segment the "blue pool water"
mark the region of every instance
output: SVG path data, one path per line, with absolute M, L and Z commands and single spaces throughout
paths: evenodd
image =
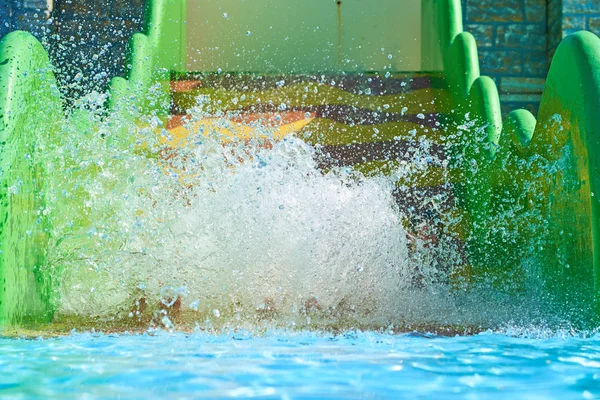
M 352 333 L 336 336 L 328 334 L 275 332 L 259 337 L 240 333 L 216 336 L 204 334 L 111 335 L 79 334 L 57 339 L 34 340 L 0 339 L 0 397 L 23 398 L 53 397 L 58 398 L 278 398 L 286 399 L 307 398 L 474 398 L 491 399 L 580 398 L 585 399 L 600 398 L 600 337 L 586 338 L 554 335 L 543 338 L 527 338 L 488 333 L 465 337 L 439 337 L 415 334 L 395 335 L 368 333 Z

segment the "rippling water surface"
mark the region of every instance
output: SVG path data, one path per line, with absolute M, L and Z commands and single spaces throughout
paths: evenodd
M 28 398 L 50 397 L 61 398 L 221 398 L 238 397 L 275 398 L 486 398 L 600 398 L 600 337 L 588 338 L 536 334 L 526 338 L 486 332 L 475 336 L 440 337 L 416 334 L 393 335 L 353 332 L 338 336 L 310 333 L 289 333 L 278 331 L 256 337 L 242 333 L 215 336 L 206 334 L 108 335 L 77 334 L 59 339 L 29 340 L 4 339 L 0 341 L 0 393 L 1 397 Z

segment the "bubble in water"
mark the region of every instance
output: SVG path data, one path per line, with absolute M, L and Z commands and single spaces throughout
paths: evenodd
M 166 286 L 161 289 L 160 294 L 160 299 L 161 303 L 165 305 L 166 307 L 170 307 L 174 305 L 177 300 L 179 296 L 179 291 L 176 289 L 170 286 Z

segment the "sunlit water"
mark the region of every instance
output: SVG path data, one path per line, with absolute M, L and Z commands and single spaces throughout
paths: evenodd
M 338 336 L 324 334 L 272 332 L 263 337 L 252 337 L 244 333 L 215 336 L 199 333 L 190 335 L 170 334 L 131 336 L 79 334 L 61 339 L 0 341 L 0 396 L 15 398 L 229 398 L 244 397 L 294 399 L 301 398 L 448 398 L 501 399 L 572 398 L 591 399 L 600 397 L 600 339 L 556 336 L 532 338 L 513 337 L 495 333 L 485 333 L 469 337 L 437 337 L 411 334 L 393 335 L 369 333 L 350 333 Z

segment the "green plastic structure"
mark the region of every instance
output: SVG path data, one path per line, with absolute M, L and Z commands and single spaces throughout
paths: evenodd
M 476 43 L 472 35 L 463 31 L 460 0 L 440 0 L 435 3 L 445 80 L 452 95 L 453 107 L 458 124 L 467 116 L 476 124 L 452 147 L 460 176 L 454 188 L 463 211 L 468 257 L 475 277 L 495 276 L 501 278 L 533 247 L 551 296 L 570 306 L 594 304 L 600 292 L 600 112 L 600 39 L 589 32 L 579 32 L 564 39 L 557 50 L 551 66 L 537 119 L 526 110 L 514 111 L 502 122 L 498 91 L 492 79 L 480 75 Z M 36 148 L 36 135 L 42 132 L 51 133 L 65 121 L 60 95 L 47 54 L 39 42 L 26 32 L 12 32 L 0 41 L 0 264 L 0 325 L 16 325 L 28 321 L 51 321 L 54 312 L 52 273 L 43 269 L 50 230 L 44 217 L 44 172 L 35 161 L 42 149 Z M 130 69 L 126 78 L 116 77 L 111 82 L 108 108 L 128 116 L 151 110 L 167 117 L 170 109 L 168 84 L 171 72 L 184 70 L 186 1 L 182 0 L 148 0 L 144 33 L 134 34 L 130 44 Z M 496 218 L 509 208 L 520 211 L 503 220 Z
M 113 110 L 125 110 L 141 112 L 150 108 L 164 115 L 168 114 L 168 85 L 171 71 L 181 68 L 185 58 L 185 46 L 186 42 L 184 24 L 186 13 L 186 0 L 152 0 L 147 2 L 144 33 L 135 33 L 130 42 L 128 78 L 116 77 L 112 79 L 110 87 L 109 107 Z M 154 88 L 151 100 L 145 95 Z
M 0 169 L 0 324 L 12 324 L 27 320 L 49 320 L 53 310 L 50 298 L 51 277 L 40 272 L 45 263 L 45 251 L 48 234 L 48 228 L 44 220 L 44 172 L 36 163 L 36 136 L 41 130 L 50 131 L 63 120 L 62 106 L 56 81 L 46 51 L 34 37 L 24 32 L 14 32 L 7 35 L 0 43 L 0 144 L 1 148 Z
M 469 245 L 470 260 L 477 272 L 499 274 L 509 271 L 534 243 L 540 244 L 535 249 L 550 296 L 569 307 L 580 310 L 594 305 L 600 294 L 600 219 L 598 197 L 600 178 L 600 114 L 600 39 L 592 33 L 583 31 L 570 35 L 561 42 L 553 58 L 542 97 L 537 120 L 528 110 L 511 111 L 503 124 L 498 93 L 495 83 L 488 77 L 480 76 L 476 43 L 472 35 L 463 31 L 460 0 L 448 0 L 438 2 L 442 28 L 442 48 L 446 77 L 461 119 L 467 111 L 479 123 L 482 135 L 469 138 L 463 168 L 465 179 L 457 191 L 467 211 L 470 226 Z M 519 243 L 505 241 L 496 231 L 497 218 L 491 218 L 504 211 L 502 204 L 521 208 L 521 218 L 513 218 L 512 231 L 520 235 Z M 478 164 L 477 173 L 470 173 L 468 163 Z

